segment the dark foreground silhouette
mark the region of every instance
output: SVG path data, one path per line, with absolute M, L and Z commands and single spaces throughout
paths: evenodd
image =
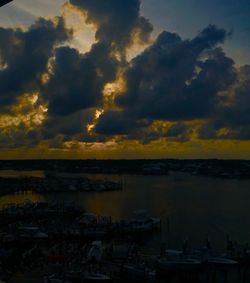
M 0 0 L 0 7 L 1 7 L 13 1 L 14 0 Z

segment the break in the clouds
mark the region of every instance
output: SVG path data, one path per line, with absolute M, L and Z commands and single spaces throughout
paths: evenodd
M 224 42 L 232 37 L 232 33 L 214 25 L 207 26 L 192 39 L 184 39 L 178 34 L 167 31 L 161 32 L 153 42 L 151 35 L 154 27 L 141 13 L 139 0 L 70 0 L 69 8 L 80 13 L 86 24 L 91 26 L 95 35 L 95 40 L 88 51 L 83 52 L 73 47 L 74 31 L 67 27 L 65 16 L 51 19 L 39 18 L 28 30 L 0 28 L 0 109 L 1 113 L 0 124 L 0 147 L 18 147 L 46 142 L 49 147 L 61 147 L 66 142 L 100 142 L 112 140 L 121 141 L 135 140 L 144 144 L 161 139 L 178 142 L 185 142 L 195 137 L 201 139 L 223 139 L 250 140 L 249 104 L 250 100 L 250 66 L 236 66 L 233 59 L 228 56 L 223 49 Z M 130 61 L 128 52 L 134 46 L 148 46 Z M 112 89 L 107 92 L 107 85 Z M 22 104 L 21 108 L 16 106 Z
M 153 28 L 149 21 L 140 14 L 140 7 L 141 3 L 140 0 L 111 0 L 107 1 L 93 0 L 70 0 L 70 3 L 87 12 L 87 22 L 93 23 L 97 26 L 96 37 L 97 40 L 109 46 L 114 51 L 122 52 L 136 39 L 144 42 L 148 40 Z

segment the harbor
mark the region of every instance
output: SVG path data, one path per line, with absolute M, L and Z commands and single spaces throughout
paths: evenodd
M 132 219 L 124 219 L 118 222 L 113 221 L 112 218 L 87 212 L 73 204 L 47 203 L 43 202 L 35 203 L 27 202 L 20 205 L 7 205 L 1 212 L 1 273 L 2 279 L 12 283 L 27 282 L 59 282 L 126 282 L 130 280 L 134 282 L 182 282 L 183 279 L 187 282 L 233 282 L 233 278 L 239 282 L 247 282 L 250 274 L 250 250 L 249 246 L 236 245 L 231 239 L 227 238 L 227 247 L 223 254 L 215 253 L 208 237 L 204 243 L 204 247 L 196 248 L 190 247 L 187 239 L 181 244 L 181 250 L 168 249 L 163 242 L 159 251 L 152 254 L 146 252 L 145 247 L 147 243 L 147 234 L 152 238 L 152 233 L 161 233 L 161 219 L 146 216 L 146 211 L 134 211 Z
M 122 180 L 123 190 L 95 192 L 69 190 L 60 192 L 54 191 L 49 192 L 25 189 L 0 197 L 1 215 L 1 281 L 16 283 L 29 282 L 35 283 L 52 282 L 139 282 L 220 282 L 248 282 L 250 274 L 250 253 L 248 245 L 249 230 L 247 217 L 241 217 L 247 208 L 248 190 L 248 181 L 235 180 L 235 183 L 225 180 L 193 176 L 183 173 L 170 173 L 166 176 L 156 176 L 112 175 L 94 174 L 91 180 L 107 180 L 113 183 L 118 183 Z M 246 201 L 246 205 L 236 206 L 238 197 L 243 197 Z M 225 215 L 230 219 L 239 219 L 231 222 L 225 221 Z M 219 191 L 221 195 L 220 199 L 214 197 Z M 229 215 L 228 207 L 234 208 Z M 215 205 L 220 200 L 220 206 Z M 212 200 L 214 205 L 210 206 Z M 200 214 L 195 213 L 199 210 Z
M 95 179 L 84 176 L 81 174 L 64 173 L 44 172 L 46 173 L 41 172 L 39 176 L 34 176 L 35 174 L 16 176 L 13 173 L 6 176 L 0 176 L 0 185 L 3 194 L 8 190 L 11 192 L 15 191 L 20 192 L 24 192 L 31 189 L 35 192 L 42 193 L 69 192 L 102 192 L 109 191 L 122 190 L 123 186 L 121 180 L 116 182 L 108 180 L 107 177 L 105 180 L 99 179 Z

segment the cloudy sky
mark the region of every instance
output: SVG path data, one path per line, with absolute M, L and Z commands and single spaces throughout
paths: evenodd
M 248 0 L 188 0 L 48 0 L 16 0 L 0 9 L 0 140 L 1 158 L 209 158 L 250 158 L 250 6 Z

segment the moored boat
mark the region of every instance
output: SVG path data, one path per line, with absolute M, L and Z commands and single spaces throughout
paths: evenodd
M 144 265 L 143 264 L 139 264 L 127 263 L 128 264 L 124 264 L 121 269 L 121 275 L 127 278 L 128 279 L 135 280 L 139 280 L 145 282 L 151 281 L 150 282 L 157 280 L 156 279 L 156 271 L 152 269 L 150 269 Z
M 181 251 L 177 250 L 166 250 L 165 255 L 158 259 L 157 262 L 159 269 L 165 271 L 190 271 L 199 268 L 201 265 L 201 261 L 197 259 L 192 258 L 185 254 Z
M 203 264 L 211 265 L 217 267 L 231 267 L 238 264 L 238 262 L 232 259 L 222 256 L 218 256 L 211 253 L 211 250 L 206 247 L 202 248 L 203 249 L 193 251 L 192 256 L 192 258 L 200 260 L 202 263 Z
M 160 228 L 161 223 L 161 219 L 160 218 L 152 217 L 147 217 L 146 215 L 146 211 L 142 210 L 138 210 L 133 212 L 134 217 L 131 219 L 120 221 L 119 224 L 121 232 L 132 232 L 130 233 L 137 232 L 146 232 L 154 230 Z
M 83 277 L 84 281 L 84 282 L 88 283 L 101 282 L 105 282 L 110 283 L 114 281 L 108 276 L 103 274 L 97 273 L 85 273 Z
M 90 262 L 100 262 L 102 258 L 103 254 L 103 250 L 102 243 L 101 241 L 96 241 L 92 242 L 92 244 L 87 256 L 87 260 Z

